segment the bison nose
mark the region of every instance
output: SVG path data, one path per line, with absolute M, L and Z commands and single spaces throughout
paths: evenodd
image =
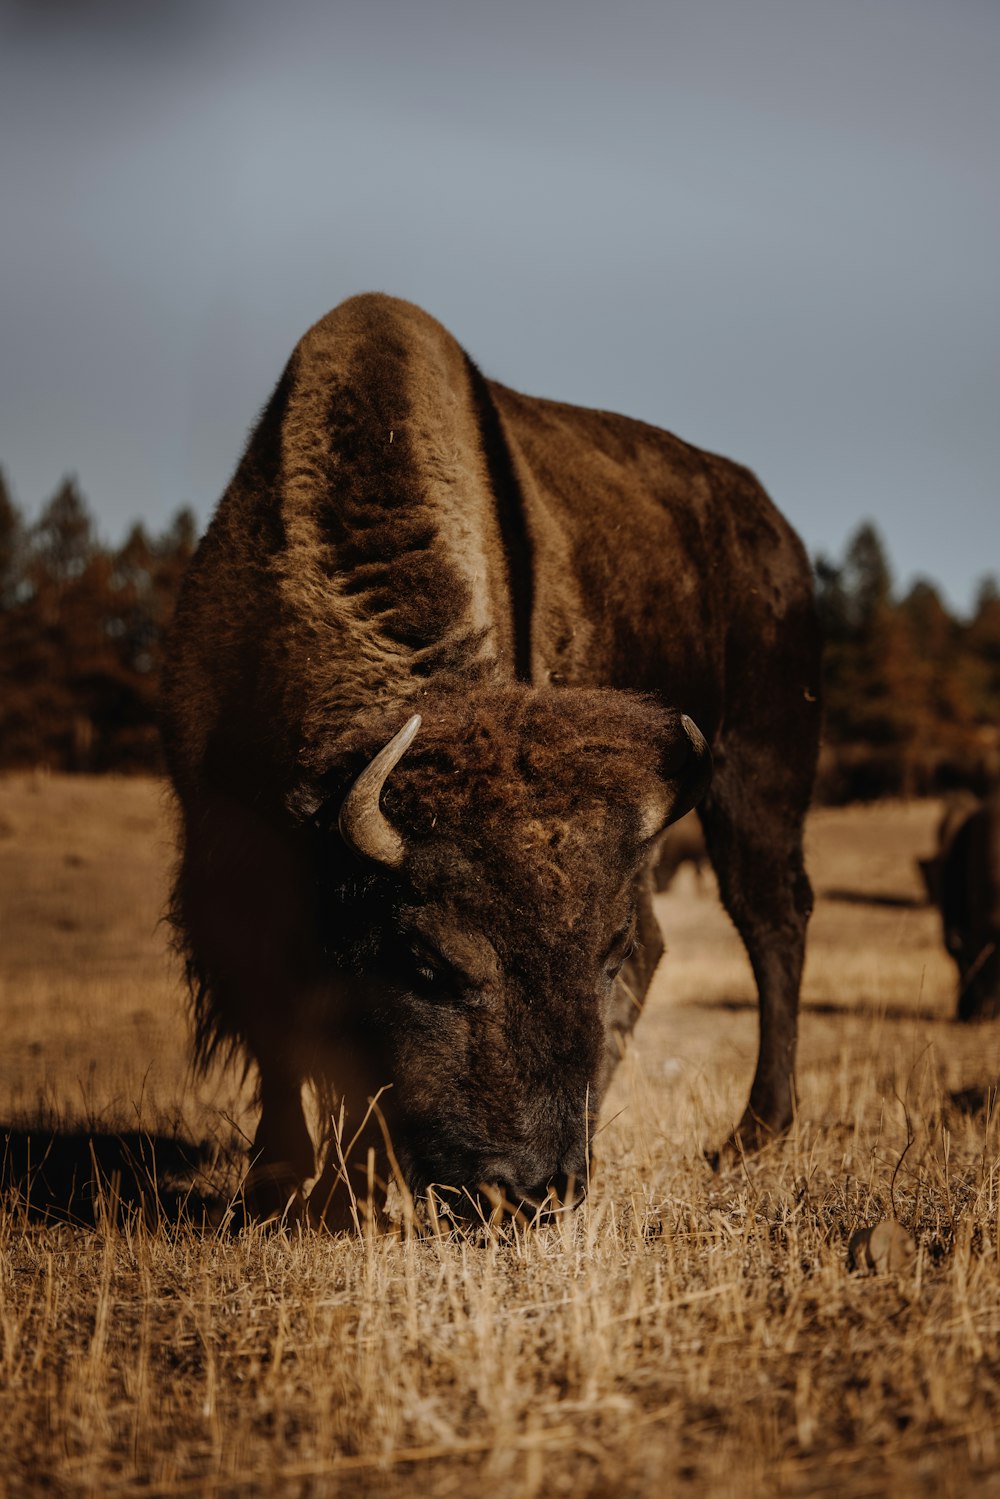
M 586 1195 L 587 1188 L 586 1177 L 582 1174 L 560 1171 L 549 1179 L 537 1184 L 523 1195 L 528 1202 L 548 1213 L 575 1208 L 581 1203 Z
M 577 1207 L 586 1195 L 586 1180 L 584 1176 L 560 1171 L 529 1189 L 513 1185 L 510 1180 L 498 1176 L 482 1181 L 476 1189 L 464 1189 L 464 1202 L 456 1201 L 451 1208 L 461 1216 L 467 1216 L 469 1211 L 488 1220 L 498 1214 L 502 1217 L 508 1215 L 535 1223 L 546 1222 Z

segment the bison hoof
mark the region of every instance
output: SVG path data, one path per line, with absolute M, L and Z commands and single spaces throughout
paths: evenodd
M 985 995 L 969 994 L 963 995 L 960 1001 L 957 1018 L 962 1023 L 975 1023 L 993 1021 L 1000 1017 L 1000 991 Z
M 738 1164 L 747 1156 L 756 1154 L 779 1142 L 787 1132 L 791 1123 L 791 1117 L 772 1123 L 767 1121 L 748 1109 L 738 1125 L 719 1149 L 705 1152 L 705 1159 L 713 1171 L 718 1172 L 732 1168 Z
M 291 1226 L 306 1220 L 305 1200 L 299 1182 L 289 1169 L 281 1165 L 258 1165 L 251 1168 L 244 1181 L 243 1192 L 247 1220 L 262 1225 L 280 1225 Z

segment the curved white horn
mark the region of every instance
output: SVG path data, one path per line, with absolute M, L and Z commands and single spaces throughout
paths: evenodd
M 341 806 L 338 819 L 339 833 L 349 848 L 371 861 L 397 869 L 404 863 L 406 850 L 404 840 L 382 812 L 380 804 L 381 792 L 388 776 L 411 744 L 422 722 L 420 714 L 415 714 L 384 746 L 354 781 Z

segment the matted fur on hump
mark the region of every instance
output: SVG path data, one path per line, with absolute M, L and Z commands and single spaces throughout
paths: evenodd
M 291 388 L 282 426 L 279 488 L 286 546 L 279 563 L 288 655 L 296 662 L 291 710 L 302 729 L 306 760 L 324 725 L 342 722 L 380 698 L 404 694 L 416 679 L 495 662 L 511 652 L 509 606 L 504 608 L 503 550 L 465 357 L 451 336 L 420 310 L 387 297 L 364 296 L 345 303 L 310 330 L 297 347 L 289 366 Z

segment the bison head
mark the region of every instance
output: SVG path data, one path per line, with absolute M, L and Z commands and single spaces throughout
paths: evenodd
M 386 1084 L 393 1143 L 412 1187 L 453 1193 L 459 1208 L 499 1192 L 515 1203 L 542 1204 L 553 1189 L 563 1198 L 586 1182 L 589 1138 L 607 1077 L 615 1011 L 622 1007 L 622 971 L 638 940 L 649 855 L 662 828 L 692 806 L 708 784 L 711 755 L 693 722 L 645 698 L 618 692 L 507 687 L 428 696 L 400 731 L 405 709 L 376 714 L 352 730 L 351 757 L 364 762 L 335 820 L 333 799 L 325 820 L 328 862 L 321 907 L 325 950 L 352 981 L 344 986 Z

